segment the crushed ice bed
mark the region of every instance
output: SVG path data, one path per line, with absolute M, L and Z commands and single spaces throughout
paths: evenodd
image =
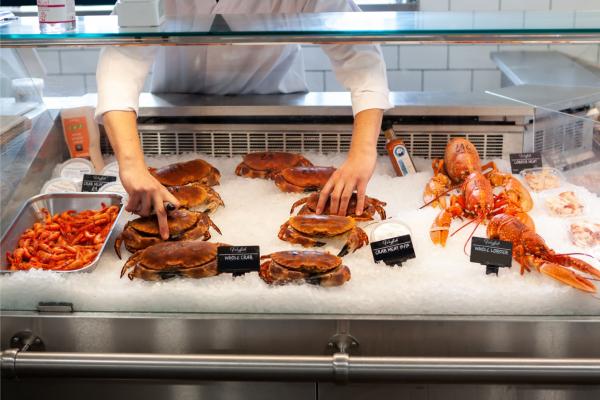
M 600 315 L 600 300 L 534 272 L 520 276 L 518 263 L 513 262 L 513 267 L 500 269 L 499 276 L 485 274 L 485 266 L 471 263 L 462 249 L 471 229 L 465 229 L 449 239 L 446 248 L 432 245 L 427 231 L 438 210 L 430 208 L 417 210 L 422 203 L 422 189 L 432 173 L 427 160 L 416 160 L 420 173 L 405 177 L 395 177 L 387 159 L 381 158 L 374 176 L 368 187 L 368 195 L 387 201 L 388 217 L 396 216 L 410 226 L 417 257 L 396 268 L 374 263 L 368 245 L 344 258 L 344 263 L 351 268 L 352 279 L 342 287 L 324 288 L 308 284 L 280 286 L 268 286 L 254 272 L 237 278 L 227 274 L 199 280 L 179 278 L 159 282 L 131 281 L 126 277 L 119 279 L 119 273 L 124 262 L 119 260 L 112 249 L 113 236 L 98 267 L 93 273 L 63 274 L 44 271 L 19 272 L 0 276 L 1 306 L 2 310 L 35 310 L 39 302 L 72 302 L 75 311 L 178 312 L 209 313 L 283 313 L 401 315 L 493 315 Z M 246 179 L 235 176 L 233 171 L 240 158 L 225 159 L 204 157 L 222 171 L 221 185 L 216 187 L 226 205 L 211 216 L 223 232 L 222 237 L 215 233 L 212 240 L 236 245 L 260 245 L 262 254 L 299 247 L 279 240 L 277 234 L 279 227 L 288 217 L 291 204 L 303 195 L 281 193 L 271 181 Z M 531 213 L 538 231 L 552 248 L 561 253 L 582 251 L 569 242 L 566 220 L 547 215 L 541 196 L 532 192 L 536 204 Z M 600 198 L 581 187 L 567 185 L 584 201 L 586 213 L 599 217 Z M 344 159 L 343 155 L 328 156 L 307 154 L 315 164 L 340 166 Z M 192 159 L 197 155 L 148 158 L 150 166 L 160 166 L 171 162 Z M 340 243 L 334 242 L 324 249 L 337 253 Z M 476 235 L 485 236 L 485 226 L 480 226 Z M 506 163 L 500 160 L 500 167 L 507 168 Z M 119 221 L 121 227 L 129 216 Z M 592 261 L 593 266 L 599 267 L 600 262 Z M 461 224 L 454 221 L 453 230 Z M 372 226 L 364 228 L 369 235 Z

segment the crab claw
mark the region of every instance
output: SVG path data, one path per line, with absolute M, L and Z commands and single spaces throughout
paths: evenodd
M 348 237 L 348 240 L 340 251 L 337 256 L 342 257 L 346 255 L 350 252 L 354 252 L 359 248 L 369 243 L 368 237 L 364 231 L 358 227 L 354 227 L 351 231 Z
M 571 270 L 558 264 L 545 262 L 539 269 L 540 272 L 570 286 L 585 292 L 592 293 L 596 293 L 597 290 L 594 284 L 589 280 L 577 274 Z
M 119 259 L 122 259 L 121 252 L 121 248 L 123 240 L 122 235 L 122 234 L 118 236 L 115 241 L 114 246 L 115 253 L 116 253 Z

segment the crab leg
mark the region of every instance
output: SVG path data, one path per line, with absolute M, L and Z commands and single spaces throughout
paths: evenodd
M 127 262 L 124 265 L 122 269 L 120 275 L 120 279 L 124 276 L 128 269 L 135 267 L 139 258 L 140 258 L 141 253 L 140 252 L 136 252 L 135 254 L 131 256 Z M 131 281 L 134 278 L 130 277 Z
M 290 212 L 290 214 L 293 214 L 296 208 L 300 206 L 301 205 L 306 204 L 310 197 L 311 196 L 307 196 L 295 202 L 292 206 Z M 300 212 L 301 213 L 306 207 L 303 207 Z
M 304 247 L 320 247 L 325 245 L 325 242 L 320 242 L 314 239 L 299 232 L 290 226 L 289 222 L 285 222 L 281 227 L 278 236 L 282 240 L 287 241 L 291 243 L 296 243 L 301 245 Z
M 354 227 L 350 232 L 346 243 L 338 254 L 337 257 L 342 257 L 348 254 L 349 252 L 353 252 L 360 248 L 369 243 L 368 237 L 362 229 L 358 227 Z

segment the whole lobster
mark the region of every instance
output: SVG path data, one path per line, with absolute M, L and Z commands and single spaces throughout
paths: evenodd
M 505 214 L 500 214 L 491 218 L 487 228 L 487 236 L 492 239 L 497 239 L 513 242 L 513 257 L 521 266 L 521 274 L 534 268 L 539 272 L 570 286 L 589 293 L 596 293 L 596 287 L 592 281 L 576 273 L 572 269 L 580 271 L 596 278 L 600 278 L 600 271 L 588 263 L 565 254 L 557 254 L 547 246 L 543 238 L 536 233 L 534 229 L 526 225 L 513 216 Z
M 459 217 L 467 217 L 478 224 L 486 221 L 492 216 L 500 212 L 514 214 L 529 226 L 533 227 L 533 222 L 526 213 L 533 208 L 533 202 L 529 193 L 517 179 L 510 175 L 499 171 L 494 163 L 490 162 L 482 166 L 479 155 L 474 145 L 465 138 L 453 138 L 448 143 L 445 150 L 444 160 L 434 160 L 432 164 L 434 171 L 434 176 L 428 183 L 423 194 L 425 203 L 424 207 L 430 204 L 434 206 L 440 205 L 442 209 L 434 221 L 430 229 L 430 237 L 433 242 L 444 246 L 447 240 L 452 219 Z M 459 194 L 451 196 L 448 207 L 444 196 L 452 190 L 458 190 Z M 493 191 L 495 186 L 501 189 L 497 195 Z

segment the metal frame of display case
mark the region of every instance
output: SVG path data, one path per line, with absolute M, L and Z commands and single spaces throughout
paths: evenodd
M 385 316 L 202 314 L 157 314 L 72 312 L 59 305 L 46 305 L 35 311 L 1 311 L 2 352 L 0 358 L 4 393 L 10 395 L 24 390 L 40 395 L 53 392 L 52 384 L 44 378 L 52 378 L 54 382 L 72 378 L 107 380 L 189 382 L 204 387 L 207 381 L 284 381 L 289 398 L 295 398 L 297 388 L 290 382 L 307 382 L 316 385 L 307 387 L 315 398 L 328 398 L 341 387 L 318 386 L 328 382 L 347 385 L 355 390 L 348 398 L 364 396 L 374 388 L 351 386 L 356 382 L 385 382 L 389 384 L 493 383 L 501 385 L 538 384 L 541 391 L 564 387 L 577 393 L 586 384 L 582 399 L 600 394 L 600 316 L 581 317 L 573 316 Z M 1 47 L 214 44 L 361 42 L 398 43 L 600 43 L 600 26 L 595 32 L 520 34 L 507 33 L 398 35 L 371 34 L 308 36 L 289 34 L 277 36 L 270 35 L 194 37 L 170 37 L 157 34 L 151 37 L 91 38 L 64 37 L 59 39 L 43 38 L 1 39 Z M 251 395 L 246 385 L 232 390 L 239 395 Z M 477 398 L 476 394 L 466 392 L 462 398 Z M 170 391 L 166 397 L 175 398 Z

